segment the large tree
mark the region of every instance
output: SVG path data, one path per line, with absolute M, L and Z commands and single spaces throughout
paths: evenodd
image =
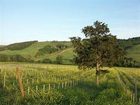
M 106 24 L 102 22 L 97 21 L 91 26 L 87 26 L 82 29 L 83 34 L 84 32 L 85 38 L 76 37 L 72 37 L 71 40 L 72 43 L 74 47 L 74 52 L 76 53 L 75 57 L 75 61 L 78 65 L 80 69 L 92 68 L 96 67 L 96 74 L 98 74 L 100 70 L 100 67 L 105 66 L 111 66 L 115 63 L 124 55 L 123 50 L 119 47 L 118 42 L 116 36 L 113 36 L 110 32 L 109 28 L 108 28 L 107 24 Z

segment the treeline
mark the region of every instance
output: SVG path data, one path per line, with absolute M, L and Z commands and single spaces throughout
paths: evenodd
M 136 45 L 140 44 L 140 37 L 133 37 L 135 38 L 123 39 L 119 39 L 118 42 L 119 40 L 119 45 L 123 48 L 125 49 L 123 50 L 127 50 L 135 45 Z
M 125 67 L 139 67 L 140 66 L 139 63 L 132 58 L 130 57 L 123 57 L 125 58 L 121 58 L 117 63 L 116 62 L 114 66 Z
M 7 50 L 21 50 L 28 47 L 37 42 L 39 41 L 27 41 L 29 42 L 16 43 L 5 46 L 1 46 L 0 49 L 0 51 Z
M 25 58 L 20 55 L 8 55 L 0 54 L 0 61 L 3 62 L 30 62 L 32 61 Z
M 35 56 L 35 57 L 40 56 L 46 54 L 48 54 L 55 53 L 55 52 L 63 50 L 69 47 L 70 46 L 68 46 L 64 44 L 59 44 L 55 45 L 47 45 L 40 49 L 38 51 Z
M 41 63 L 54 64 L 75 64 L 73 59 L 64 59 L 63 56 L 59 55 L 58 54 L 54 60 L 53 60 L 49 58 L 47 58 L 40 60 L 36 61 L 37 63 Z
M 70 62 L 69 64 L 74 64 L 73 60 L 65 59 L 64 60 L 63 56 L 59 55 L 58 54 L 54 60 L 53 60 L 49 58 L 47 58 L 40 60 L 36 60 L 38 61 L 33 60 L 30 58 L 25 58 L 22 56 L 17 54 L 15 55 L 10 55 L 0 54 L 0 62 L 27 62 L 36 63 L 40 63 L 55 64 L 67 64 L 65 62 L 66 60 Z
M 61 55 L 57 55 L 59 56 L 56 56 L 55 60 L 52 60 L 48 58 L 44 58 L 46 59 L 35 61 L 38 63 L 43 63 L 56 64 L 63 64 L 64 62 L 63 61 L 63 57 Z
M 140 44 L 140 37 L 133 37 L 135 38 L 124 39 L 120 39 L 118 40 L 119 44 L 121 47 L 122 48 L 123 48 L 126 54 L 126 56 L 120 59 L 115 65 L 115 66 L 128 67 L 139 67 L 140 65 L 139 63 L 132 58 L 131 57 L 127 57 L 127 50 L 131 48 L 136 45 Z
M 56 56 L 55 60 L 54 60 L 47 58 L 40 60 L 36 61 L 29 59 L 22 57 L 24 56 L 18 55 L 8 55 L 0 54 L 0 62 L 25 62 L 40 63 L 55 64 L 65 64 L 65 61 L 66 59 L 63 58 L 64 57 L 60 55 Z M 125 67 L 139 67 L 139 65 L 136 61 L 131 58 L 123 57 L 125 58 L 121 58 L 118 62 L 114 64 L 114 66 Z M 68 64 L 75 64 L 74 61 L 74 59 L 67 59 L 68 60 L 67 61 L 71 62 Z

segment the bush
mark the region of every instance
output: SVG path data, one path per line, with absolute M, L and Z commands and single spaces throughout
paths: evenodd
M 56 58 L 56 63 L 58 64 L 62 64 L 63 62 L 63 57 L 60 55 L 59 54 Z
M 45 58 L 47 59 L 44 59 L 40 62 L 45 63 L 52 63 L 51 59 Z
M 58 51 L 59 49 L 55 47 L 48 45 L 38 50 L 38 53 L 37 51 L 36 56 L 40 56 L 46 54 L 50 54 Z
M 62 50 L 68 48 L 68 46 L 63 44 L 57 44 L 56 47 L 60 50 Z

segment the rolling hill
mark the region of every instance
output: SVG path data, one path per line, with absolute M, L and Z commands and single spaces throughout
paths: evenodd
M 57 56 L 60 55 L 63 57 L 64 64 L 71 64 L 71 60 L 73 59 L 73 52 L 72 48 L 73 49 L 70 42 L 66 41 L 48 41 L 44 42 L 36 42 L 25 48 L 18 50 L 20 49 L 11 50 L 7 48 L 7 49 L 5 48 L 7 46 L 5 46 L 0 47 L 0 49 L 5 49 L 1 51 L 0 50 L 0 54 L 3 55 L 8 55 L 6 56 L 11 55 L 9 56 L 16 55 L 20 55 L 27 59 L 30 59 L 34 61 L 38 61 L 40 62 L 44 60 L 45 59 L 49 59 L 53 62 L 55 61 Z M 55 51 L 51 53 L 47 53 L 47 52 L 40 55 L 36 56 L 40 49 L 42 49 L 46 46 L 52 46 L 54 48 L 58 45 L 63 45 L 67 46 L 66 48 Z M 26 42 L 22 42 L 21 41 L 20 45 L 22 45 L 21 43 L 25 43 Z M 4 48 L 3 48 L 1 47 L 5 47 Z M 18 44 L 20 43 L 16 43 Z
M 129 53 L 127 54 L 128 56 L 133 58 L 135 60 L 140 64 L 140 44 L 136 45 L 126 51 Z
M 4 55 L 8 56 L 19 55 L 29 60 L 36 62 L 40 62 L 55 63 L 57 55 L 58 56 L 62 56 L 63 62 L 63 64 L 70 64 L 74 63 L 72 61 L 74 55 L 73 50 L 73 48 L 71 42 L 67 41 L 51 41 L 41 42 L 35 41 L 31 41 L 29 42 L 25 42 L 17 43 L 6 46 L 0 46 L 0 55 Z M 128 57 L 130 57 L 137 61 L 140 65 L 140 37 L 136 37 L 138 38 L 132 38 L 125 40 L 123 39 L 119 40 L 121 46 L 126 49 Z

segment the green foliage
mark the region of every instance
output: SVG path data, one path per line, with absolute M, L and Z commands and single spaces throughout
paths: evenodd
M 57 44 L 56 46 L 48 45 L 44 46 L 43 48 L 39 49 L 36 55 L 37 56 L 41 56 L 41 55 L 54 53 L 58 51 L 66 49 L 68 46 L 63 44 Z
M 59 54 L 56 58 L 56 63 L 59 64 L 63 64 L 63 57 L 60 55 Z
M 115 66 L 126 67 L 138 67 L 137 63 L 133 58 L 124 57 L 122 58 L 121 58 L 117 61 L 119 62 L 115 62 L 117 63 L 113 65 Z
M 47 54 L 53 53 L 59 50 L 55 47 L 48 45 L 47 46 L 43 47 L 45 48 L 39 49 L 40 54 L 49 53 Z
M 108 29 L 107 24 L 100 22 L 96 21 L 93 26 L 90 26 L 84 27 L 82 31 L 85 35 L 85 39 L 81 39 L 80 37 L 76 38 L 76 37 L 71 38 L 72 44 L 73 42 L 74 50 L 74 51 L 76 54 L 75 62 L 77 63 L 80 68 L 92 68 L 96 66 L 96 71 L 99 71 L 100 67 L 103 66 L 112 66 L 120 57 L 124 56 L 123 50 L 118 45 L 116 37 L 110 34 L 109 27 Z
M 6 55 L 0 54 L 0 61 L 3 62 L 11 61 L 14 62 L 24 62 L 31 61 L 26 59 L 20 55 Z
M 45 59 L 44 59 L 40 62 L 43 63 L 50 63 L 48 64 L 54 63 L 50 60 L 52 59 L 47 58 Z
M 59 43 L 55 46 L 60 50 L 63 50 L 69 47 L 69 46 L 66 45 L 61 43 Z

